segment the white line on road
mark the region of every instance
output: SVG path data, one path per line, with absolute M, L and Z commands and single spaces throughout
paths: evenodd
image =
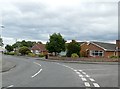
M 86 75 L 86 77 L 91 77 L 88 75 Z
M 79 77 L 83 77 L 83 75 L 79 75 Z
M 81 77 L 82 81 L 87 81 L 87 79 L 86 78 L 82 78 Z
M 87 73 L 83 72 L 81 73 L 85 74 Z
M 39 74 L 42 70 L 41 68 L 39 71 L 32 76 L 30 77 L 33 78 Z
M 90 84 L 88 82 L 84 82 L 84 83 L 86 87 L 90 87 Z
M 80 75 L 82 73 L 79 72 L 75 72 Z
M 81 72 L 84 70 L 79 70 Z
M 96 87 L 100 87 L 97 83 L 94 83 L 92 84 Z
M 33 62 L 36 64 L 40 66 L 42 65 L 36 62 Z
M 11 85 L 9 86 L 7 87 L 9 88 L 14 86 L 15 85 Z
M 90 81 L 96 81 L 94 79 L 90 78 L 89 77 Z
M 76 72 L 77 72 L 77 70 L 73 70 Z

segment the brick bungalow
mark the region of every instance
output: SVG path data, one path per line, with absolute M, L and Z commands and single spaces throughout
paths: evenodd
M 118 40 L 117 39 L 116 44 L 107 43 L 99 42 L 85 42 L 81 44 L 81 51 L 80 52 L 81 56 L 88 57 L 105 57 L 109 58 L 111 56 L 120 56 L 119 53 L 120 55 L 120 40 Z
M 47 54 L 47 51 L 45 47 L 45 44 L 37 43 L 31 48 L 31 52 L 35 54 L 45 54 L 43 55 Z

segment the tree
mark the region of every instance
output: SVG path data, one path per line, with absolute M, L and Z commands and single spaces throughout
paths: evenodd
M 75 53 L 80 56 L 80 47 L 79 42 L 78 44 L 75 40 L 71 40 L 73 41 L 69 43 L 67 47 L 67 55 L 66 53 L 67 57 L 71 57 L 72 54 Z
M 25 46 L 19 48 L 19 53 L 21 53 L 21 55 L 25 55 L 31 52 L 29 48 Z
M 4 45 L 3 42 L 2 38 L 0 38 L 0 46 L 3 46 Z
M 30 48 L 37 42 L 28 41 L 22 40 L 24 41 L 19 42 L 21 41 L 17 41 L 15 44 L 11 45 L 15 48 L 17 48 L 25 46 L 29 48 Z
M 13 47 L 10 45 L 6 45 L 5 49 L 9 52 L 13 51 Z
M 55 33 L 51 35 L 49 40 L 50 41 L 46 43 L 46 48 L 50 53 L 54 52 L 56 57 L 57 53 L 60 53 L 61 51 L 65 51 L 65 42 L 66 42 L 63 37 L 62 37 L 60 33 L 56 34 L 58 33 Z

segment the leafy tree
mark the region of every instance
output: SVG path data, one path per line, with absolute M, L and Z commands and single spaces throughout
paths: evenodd
M 65 42 L 66 42 L 63 37 L 62 37 L 60 33 L 56 34 L 58 33 L 55 33 L 51 35 L 49 40 L 50 41 L 46 43 L 46 48 L 50 53 L 54 52 L 56 57 L 57 53 L 60 53 L 61 51 L 65 51 Z
M 25 46 L 21 47 L 20 46 L 19 53 L 21 53 L 21 55 L 25 55 L 31 52 L 29 48 Z
M 24 41 L 19 42 L 21 41 L 17 41 L 15 44 L 11 45 L 15 48 L 17 48 L 25 46 L 29 48 L 30 48 L 37 42 L 28 41 L 22 40 Z
M 4 45 L 3 42 L 2 38 L 0 38 L 0 46 L 3 46 Z
M 80 56 L 80 47 L 79 42 L 78 44 L 75 40 L 71 40 L 73 41 L 71 42 L 67 45 L 67 55 L 66 53 L 67 57 L 71 57 L 72 54 L 75 53 Z
M 13 51 L 13 47 L 10 45 L 6 45 L 5 49 L 9 52 Z

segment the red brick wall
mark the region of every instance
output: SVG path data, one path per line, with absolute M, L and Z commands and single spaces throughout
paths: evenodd
M 90 57 L 91 57 L 89 54 L 90 49 L 91 50 L 104 51 L 104 56 L 102 57 L 109 57 L 114 55 L 114 52 L 107 52 L 103 49 L 91 43 L 89 45 L 87 42 L 82 45 L 81 46 L 81 51 L 80 52 L 81 56 Z M 89 50 L 87 54 L 87 48 Z
M 107 51 L 103 54 L 105 55 L 103 56 L 108 58 L 112 56 L 115 56 L 115 52 L 111 51 Z

